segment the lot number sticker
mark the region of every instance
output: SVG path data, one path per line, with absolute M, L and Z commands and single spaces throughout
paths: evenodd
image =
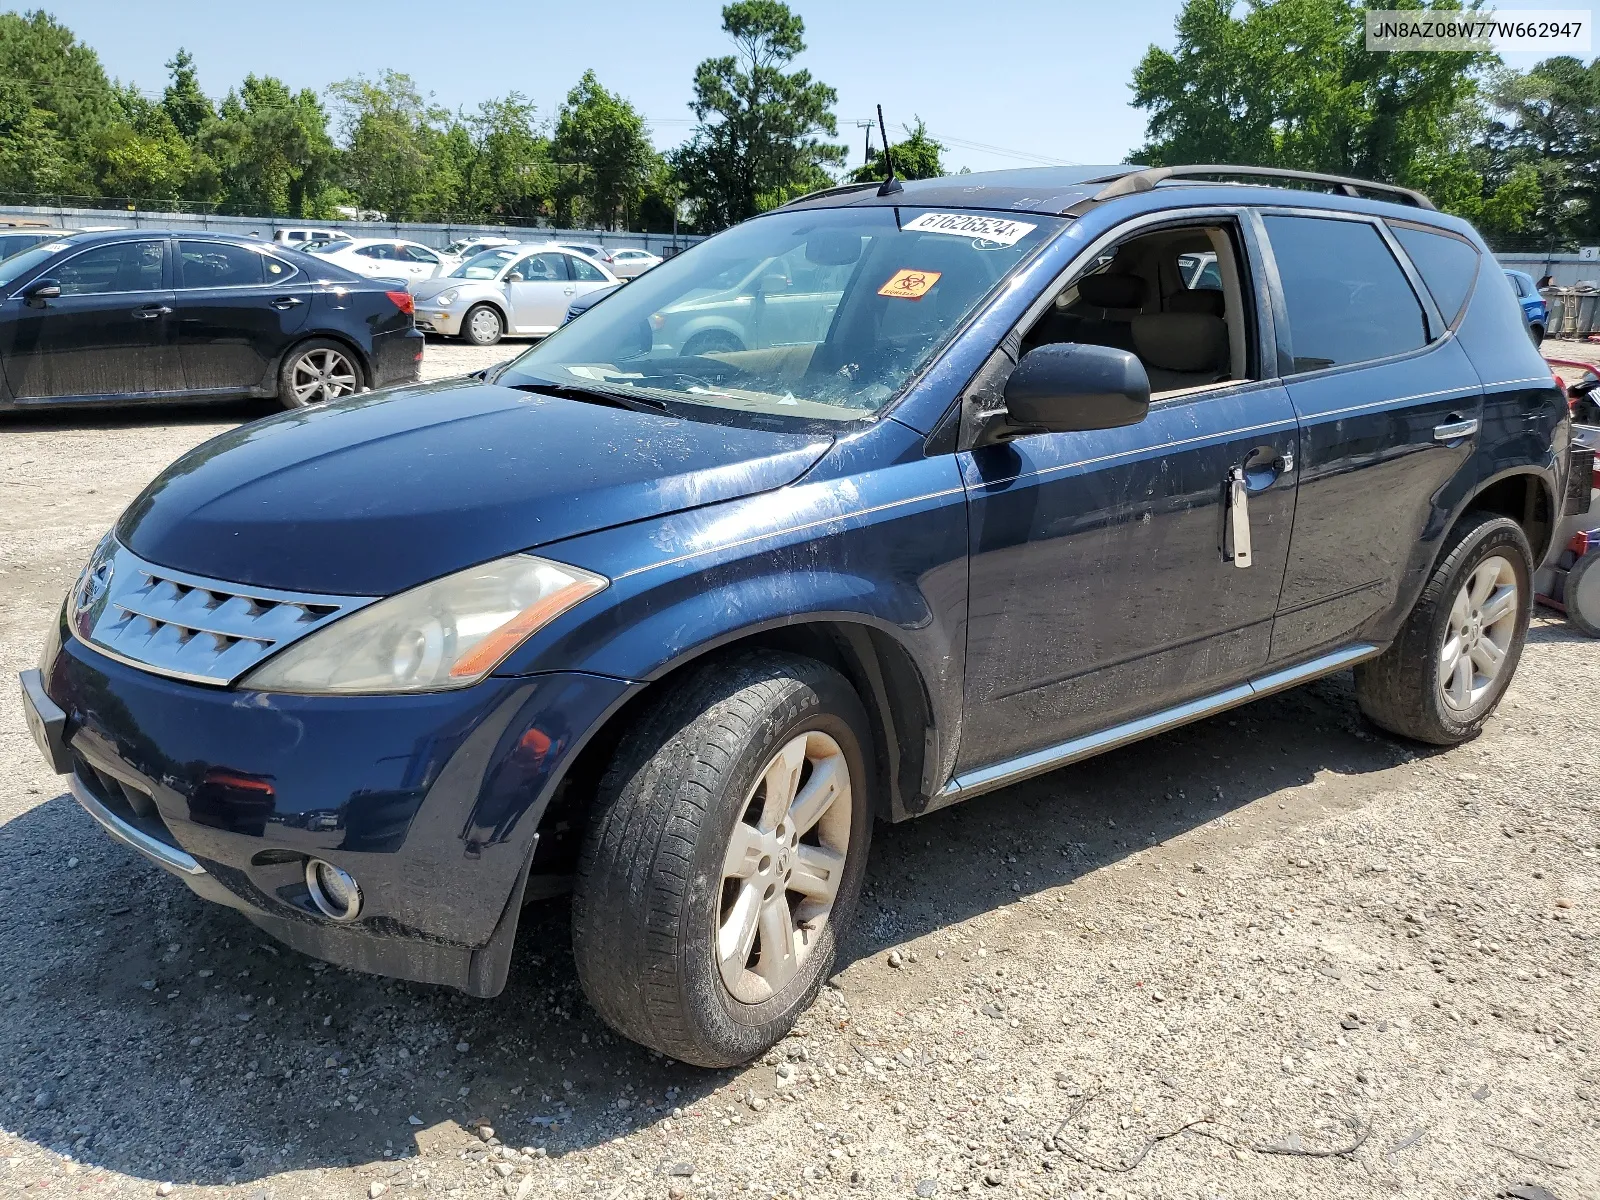
M 1037 225 L 1003 218 L 967 213 L 925 213 L 904 225 L 905 230 L 975 238 L 1000 246 L 1013 245 L 1035 229 Z
M 877 295 L 915 300 L 921 299 L 937 282 L 943 273 L 911 269 L 903 269 L 896 272 L 878 291 Z

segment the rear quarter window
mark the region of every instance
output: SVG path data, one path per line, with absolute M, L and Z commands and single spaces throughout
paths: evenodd
M 1448 325 L 1453 325 L 1464 308 L 1473 288 L 1480 265 L 1480 256 L 1476 248 L 1464 239 L 1447 233 L 1390 221 L 1390 228 L 1418 271 Z M 1513 285 L 1520 291 L 1519 282 L 1512 276 Z

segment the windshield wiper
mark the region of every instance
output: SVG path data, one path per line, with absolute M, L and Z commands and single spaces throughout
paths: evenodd
M 621 391 L 590 385 L 575 385 L 541 381 L 502 385 L 514 389 L 592 403 L 598 403 L 635 411 L 671 415 L 667 405 L 660 401 L 627 394 Z

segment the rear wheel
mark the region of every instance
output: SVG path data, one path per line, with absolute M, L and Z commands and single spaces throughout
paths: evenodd
M 730 1066 L 757 1057 L 788 1032 L 831 970 L 837 943 L 853 914 L 867 855 L 871 819 L 865 756 L 869 728 L 859 699 L 844 678 L 818 662 L 790 654 L 747 655 L 698 671 L 657 703 L 632 732 L 606 777 L 580 859 L 573 909 L 574 949 L 580 979 L 594 1007 L 619 1033 L 685 1062 L 710 1067 Z
M 1355 669 L 1356 697 L 1364 713 L 1379 726 L 1403 736 L 1439 745 L 1457 744 L 1478 735 L 1503 696 L 1520 659 L 1531 609 L 1532 554 L 1522 528 L 1510 518 L 1485 513 L 1471 516 L 1458 525 L 1396 642 L 1381 656 Z
M 736 335 L 725 330 L 708 330 L 697 334 L 688 339 L 682 350 L 682 357 L 693 357 L 710 354 L 736 352 L 745 349 L 744 344 Z
M 1545 330 L 1543 326 L 1539 324 L 1530 325 L 1530 335 L 1535 345 L 1541 345 L 1545 334 Z
M 484 303 L 473 307 L 464 317 L 462 326 L 463 336 L 471 343 L 478 346 L 490 346 L 499 342 L 505 334 L 505 323 L 499 312 L 492 305 Z
M 1576 560 L 1566 576 L 1563 596 L 1569 622 L 1587 636 L 1600 638 L 1600 552 L 1587 554 Z
M 356 356 L 347 346 L 329 339 L 313 339 L 294 347 L 280 364 L 278 398 L 285 408 L 300 408 L 322 403 L 356 393 L 364 386 L 364 372 Z

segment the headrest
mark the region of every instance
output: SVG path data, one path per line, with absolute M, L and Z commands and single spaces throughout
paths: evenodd
M 1215 289 L 1182 290 L 1168 298 L 1167 310 L 1176 313 L 1200 313 L 1220 317 L 1225 316 L 1225 302 L 1223 292 Z
M 1086 276 L 1078 285 L 1079 298 L 1087 304 L 1104 309 L 1137 309 L 1143 306 L 1146 288 L 1144 280 L 1136 276 L 1108 273 Z
M 1222 318 L 1208 314 L 1171 312 L 1135 316 L 1130 327 L 1136 353 L 1149 366 L 1174 372 L 1202 372 L 1220 369 L 1227 346 L 1227 328 Z

